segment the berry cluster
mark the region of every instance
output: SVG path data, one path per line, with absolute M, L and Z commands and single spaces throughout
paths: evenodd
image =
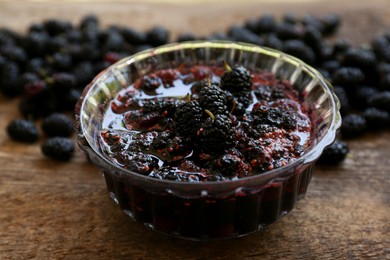
M 268 101 L 258 100 L 256 94 L 263 85 L 261 79 L 262 72 L 253 73 L 241 66 L 230 67 L 225 63 L 225 71 L 218 66 L 210 67 L 201 65 L 193 66 L 187 70 L 180 66 L 176 69 L 159 70 L 150 75 L 146 75 L 118 95 L 111 103 L 111 107 L 107 112 L 107 117 L 112 119 L 107 124 L 107 129 L 101 132 L 101 145 L 108 158 L 122 167 L 154 178 L 188 182 L 217 181 L 244 177 L 263 172 L 286 165 L 302 155 L 304 149 L 310 142 L 310 138 L 302 140 L 296 132 L 311 133 L 311 120 L 299 103 L 300 97 L 288 81 L 277 80 L 273 75 L 266 74 L 272 84 L 266 84 L 272 89 L 277 86 L 279 92 L 284 94 L 269 96 Z M 164 89 L 174 87 L 178 93 L 185 84 L 190 91 L 187 95 L 172 97 L 169 91 L 165 94 Z M 150 86 L 141 83 L 151 78 L 156 82 L 154 89 L 159 89 L 159 94 L 150 92 Z M 175 75 L 176 82 L 173 86 L 164 84 L 171 75 Z M 207 79 L 193 75 L 203 75 L 206 71 L 208 75 Z M 116 128 L 123 125 L 127 131 Z M 240 107 L 240 113 L 234 113 Z
M 43 117 L 41 127 L 47 139 L 41 148 L 43 154 L 52 158 L 62 160 L 68 160 L 74 154 L 74 142 L 69 138 L 73 132 L 73 121 L 65 114 L 72 113 L 84 87 L 90 82 L 97 73 L 124 57 L 144 49 L 160 45 L 168 42 L 169 33 L 165 28 L 155 27 L 146 32 L 137 31 L 131 28 L 114 26 L 104 29 L 99 29 L 99 19 L 95 16 L 91 15 L 83 18 L 79 25 L 74 25 L 65 20 L 49 19 L 42 22 L 31 24 L 26 34 L 23 35 L 6 28 L 0 28 L 0 93 L 8 98 L 20 97 L 19 110 L 24 119 L 16 119 L 8 124 L 7 131 L 11 139 L 16 141 L 33 143 L 39 139 L 39 132 L 35 120 Z M 149 87 L 153 91 L 153 78 L 144 82 L 145 88 Z
M 279 19 L 269 14 L 246 20 L 245 24 L 230 26 L 226 32 L 219 32 L 201 38 L 191 33 L 182 33 L 175 39 L 171 39 L 169 30 L 158 25 L 146 31 L 139 31 L 130 27 L 113 25 L 104 29 L 100 28 L 98 18 L 92 15 L 84 17 L 77 26 L 65 20 L 50 19 L 29 25 L 27 33 L 23 35 L 7 28 L 0 28 L 0 93 L 9 98 L 20 96 L 19 108 L 24 118 L 34 119 L 47 116 L 55 112 L 71 112 L 85 85 L 100 71 L 121 58 L 142 50 L 160 45 L 171 41 L 183 41 L 203 39 L 208 40 L 230 40 L 247 42 L 280 50 L 298 57 L 316 68 L 328 79 L 332 82 L 342 105 L 341 109 L 345 119 L 341 130 L 343 138 L 355 137 L 369 130 L 382 129 L 390 125 L 390 34 L 384 34 L 377 37 L 363 47 L 353 46 L 346 38 L 328 42 L 327 37 L 334 35 L 341 23 L 341 17 L 332 14 L 319 17 L 308 15 L 298 17 L 287 13 Z M 227 107 L 236 106 L 232 114 L 239 116 L 245 113 L 244 107 L 251 102 L 251 97 L 240 82 L 235 82 L 226 89 L 235 94 L 226 93 Z M 177 75 L 171 71 L 164 76 L 154 75 L 142 82 L 141 87 L 149 93 L 154 93 L 159 85 L 171 85 Z M 284 93 L 274 89 L 258 89 L 256 95 L 264 97 L 266 101 Z M 10 128 L 12 139 L 26 140 L 14 136 L 19 131 L 27 136 L 33 132 L 32 127 L 27 128 L 20 126 Z M 198 80 L 206 78 L 207 72 L 199 71 L 193 76 Z M 128 102 L 117 109 L 127 110 L 138 104 Z M 232 68 L 233 73 L 240 73 L 240 68 Z M 241 86 L 240 93 L 234 93 L 237 86 Z M 164 78 L 164 82 L 158 82 L 158 78 Z
M 58 113 L 53 113 L 42 120 L 41 126 L 44 133 L 47 138 L 41 146 L 42 154 L 51 158 L 65 161 L 71 158 L 75 149 L 73 142 L 69 137 L 73 134 L 73 120 L 64 114 Z M 28 143 L 35 143 L 39 138 L 39 132 L 34 122 L 26 119 L 15 119 L 10 122 L 7 127 L 7 132 L 11 139 L 21 142 Z

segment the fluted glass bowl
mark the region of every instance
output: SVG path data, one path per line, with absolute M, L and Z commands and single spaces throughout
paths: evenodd
M 297 201 L 304 197 L 313 172 L 314 165 L 325 147 L 334 141 L 336 132 L 340 125 L 339 103 L 331 85 L 314 69 L 298 59 L 278 51 L 249 44 L 228 42 L 216 42 L 202 41 L 171 44 L 144 51 L 121 60 L 100 73 L 85 89 L 76 107 L 76 126 L 79 146 L 86 152 L 92 162 L 102 170 L 110 196 L 128 216 L 154 230 L 179 237 L 196 240 L 205 240 L 236 237 L 245 235 L 260 230 L 284 216 L 293 209 Z M 114 99 L 119 92 L 133 83 L 138 78 L 155 70 L 161 69 L 174 68 L 183 63 L 193 65 L 212 65 L 219 64 L 223 61 L 232 64 L 240 64 L 252 70 L 261 70 L 274 73 L 277 78 L 290 80 L 294 88 L 298 90 L 304 98 L 303 104 L 311 109 L 312 122 L 315 127 L 310 146 L 300 158 L 286 166 L 253 176 L 229 181 L 195 183 L 170 181 L 156 179 L 127 170 L 116 165 L 106 158 L 100 148 L 98 139 L 106 109 L 110 100 Z

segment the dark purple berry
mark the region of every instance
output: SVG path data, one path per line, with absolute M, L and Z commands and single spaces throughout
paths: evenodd
M 352 105 L 357 108 L 360 109 L 367 107 L 368 101 L 373 95 L 379 92 L 376 88 L 369 86 L 359 86 L 352 95 L 350 100 Z
M 344 54 L 351 46 L 352 45 L 351 42 L 346 39 L 344 39 L 340 38 L 335 41 L 333 48 L 333 56 L 336 57 L 337 57 Z
M 84 16 L 81 21 L 79 26 L 81 30 L 82 29 L 89 29 L 93 27 L 93 28 L 97 28 L 99 25 L 99 20 L 97 16 L 92 14 L 91 14 Z
M 153 92 L 163 84 L 163 83 L 160 77 L 159 77 L 155 74 L 148 74 L 143 77 L 140 85 L 140 89 L 144 90 L 147 93 Z
M 325 16 L 320 19 L 322 23 L 322 34 L 325 36 L 331 35 L 335 33 L 337 31 L 341 24 L 341 18 L 339 15 L 335 14 L 330 14 Z
M 245 90 L 250 90 L 252 86 L 252 76 L 249 70 L 242 66 L 236 65 L 236 66 L 232 68 L 228 67 L 226 71 L 221 78 L 221 88 L 225 90 L 228 90 L 232 92 L 237 92 Z
M 358 67 L 364 69 L 371 69 L 375 67 L 376 63 L 376 57 L 373 51 L 367 49 L 359 48 L 349 48 L 344 54 L 342 62 L 342 65 L 348 67 L 348 66 L 353 67 Z
M 46 40 L 45 45 L 45 53 L 48 54 L 52 54 L 65 51 L 67 48 L 68 44 L 67 39 L 61 36 L 54 36 L 56 37 L 51 37 Z
M 363 117 L 365 118 L 368 128 L 373 129 L 382 129 L 389 126 L 390 124 L 390 115 L 388 112 L 375 108 L 370 107 L 363 111 Z
M 221 114 L 211 115 L 203 122 L 199 131 L 198 136 L 200 141 L 201 147 L 205 153 L 212 154 L 218 154 L 231 147 L 234 145 L 233 133 L 232 124 L 231 120 L 225 115 Z
M 322 32 L 323 28 L 323 24 L 319 18 L 313 15 L 309 14 L 306 15 L 301 18 L 301 23 L 306 27 L 310 27 L 314 28 L 319 31 Z
M 332 74 L 333 72 L 339 68 L 340 68 L 340 62 L 337 60 L 330 60 L 323 62 L 321 65 L 322 68 L 326 70 L 330 73 Z
M 236 41 L 250 43 L 258 45 L 263 45 L 263 39 L 261 38 L 256 34 L 255 34 L 246 28 L 241 26 L 233 26 L 228 30 L 227 34 L 229 37 Z
M 58 73 L 54 73 L 51 78 L 50 82 L 51 86 L 56 90 L 54 91 L 58 91 L 62 93 L 63 93 L 75 87 L 76 87 L 76 79 L 74 75 L 70 73 L 62 72 Z
M 197 101 L 189 101 L 191 102 L 186 102 L 178 106 L 174 115 L 176 130 L 179 135 L 186 137 L 194 137 L 201 126 L 203 114 L 204 113 L 202 109 Z
M 278 38 L 282 40 L 286 40 L 301 39 L 303 35 L 303 30 L 292 24 L 288 23 L 278 23 L 276 27 L 276 34 Z
M 314 53 L 316 57 L 316 61 L 322 59 L 323 55 L 322 50 L 323 52 L 324 41 L 321 32 L 320 32 L 315 28 L 310 26 L 306 28 L 305 29 L 303 36 L 303 40 L 306 45 L 311 48 Z
M 21 101 L 20 102 L 20 109 L 22 113 L 25 117 L 31 117 L 36 118 L 47 115 L 56 111 L 58 103 L 55 94 L 49 86 L 43 81 L 39 80 L 25 85 Z
M 127 27 L 126 28 L 122 28 L 120 32 L 127 43 L 137 45 L 145 44 L 147 39 L 147 37 L 145 33 L 140 31 L 137 31 L 131 28 Z
M 45 55 L 46 49 L 46 42 L 48 41 L 49 37 L 47 33 L 43 32 L 33 32 L 26 36 L 24 41 L 23 44 L 25 51 L 28 53 L 29 57 L 41 57 Z
M 160 26 L 156 26 L 147 31 L 147 43 L 155 47 L 161 45 L 166 44 L 169 40 L 170 35 L 169 31 L 165 28 Z
M 46 156 L 56 160 L 65 161 L 69 160 L 73 155 L 75 149 L 73 141 L 71 139 L 63 137 L 51 137 L 53 138 L 48 138 L 41 146 L 42 153 Z
M 73 70 L 73 74 L 76 80 L 77 87 L 80 88 L 84 88 L 87 84 L 91 82 L 95 75 L 94 73 L 94 69 L 93 65 L 89 62 L 81 62 L 83 63 L 79 63 Z
M 368 105 L 369 107 L 373 107 L 390 112 L 390 91 L 382 91 L 384 92 L 379 92 L 372 95 L 368 100 Z
M 71 70 L 73 64 L 72 59 L 72 58 L 69 54 L 63 53 L 55 53 L 46 58 L 47 63 L 51 68 L 52 69 L 56 71 L 67 71 Z
M 383 35 L 374 39 L 371 44 L 374 51 L 378 58 L 386 62 L 390 62 L 390 41 Z
M 21 90 L 22 90 L 19 84 L 20 71 L 19 67 L 15 62 L 7 61 L 0 67 L 0 89 L 6 96 L 13 97 L 20 94 Z
M 363 116 L 356 114 L 348 114 L 343 117 L 341 129 L 342 136 L 345 138 L 351 138 L 356 137 L 364 133 L 367 127 L 365 118 Z
M 294 56 L 310 64 L 312 64 L 315 62 L 316 58 L 315 54 L 312 49 L 303 42 L 304 41 L 298 40 L 287 40 L 289 41 L 285 41 L 282 50 L 284 52 Z
M 274 34 L 270 34 L 266 36 L 265 37 L 264 42 L 264 46 L 279 50 L 281 50 L 283 46 L 283 42 Z
M 27 54 L 23 48 L 17 46 L 9 45 L 5 45 L 0 48 L 0 54 L 6 58 L 10 61 L 15 62 L 20 65 L 24 65 L 24 64 L 28 59 L 28 58 Z
M 63 98 L 59 100 L 59 107 L 64 110 L 67 111 L 74 111 L 75 106 L 81 96 L 81 91 L 77 89 L 72 89 L 68 91 Z
M 353 87 L 358 85 L 362 83 L 364 79 L 364 74 L 361 69 L 357 68 L 349 67 L 341 67 L 334 72 L 332 76 L 332 83 L 336 85 L 340 85 L 346 87 Z
M 39 136 L 38 131 L 35 125 L 32 121 L 28 120 L 19 119 L 15 119 L 9 123 L 6 130 L 11 139 L 22 142 L 28 143 L 32 143 L 36 141 L 37 141 Z
M 247 21 L 245 25 L 245 27 L 254 33 L 258 34 L 269 33 L 274 31 L 276 27 L 276 20 L 274 16 L 269 14 L 266 14 L 261 16 L 257 19 L 252 19 Z
M 229 113 L 227 105 L 227 99 L 225 93 L 220 87 L 215 84 L 206 85 L 209 84 L 205 82 L 206 86 L 203 87 L 200 92 L 198 101 L 203 110 L 206 109 L 208 110 L 215 115 L 218 114 L 223 114 L 228 115 Z
M 341 113 L 344 114 L 350 110 L 350 104 L 349 99 L 345 90 L 345 89 L 339 86 L 335 86 L 334 89 L 334 91 L 338 98 L 340 102 L 341 107 L 340 108 Z
M 65 33 L 70 30 L 72 29 L 72 25 L 69 21 L 63 20 L 53 19 L 49 19 L 45 21 L 44 20 L 43 25 L 44 29 L 49 33 L 49 35 L 53 36 Z
M 347 156 L 349 152 L 349 148 L 347 144 L 347 143 L 337 140 L 334 143 L 329 146 L 325 148 L 322 154 L 318 160 L 317 163 L 323 165 L 335 165 L 340 163 L 344 161 Z
M 67 137 L 71 136 L 74 130 L 73 129 L 73 121 L 69 117 L 64 114 L 58 113 L 54 113 L 46 117 L 42 122 L 42 128 L 46 135 L 52 137 L 56 136 Z

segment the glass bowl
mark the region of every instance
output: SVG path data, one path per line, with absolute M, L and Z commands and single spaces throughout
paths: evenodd
M 338 100 L 331 85 L 314 69 L 296 58 L 278 51 L 249 44 L 217 41 L 200 41 L 171 44 L 144 51 L 123 59 L 100 73 L 85 89 L 76 107 L 76 127 L 78 134 L 78 144 L 86 153 L 92 162 L 102 170 L 107 187 L 110 196 L 128 216 L 151 229 L 182 238 L 197 240 L 205 240 L 238 237 L 260 230 L 284 216 L 293 209 L 297 201 L 303 198 L 311 179 L 315 162 L 321 154 L 324 148 L 334 141 L 336 132 L 341 123 Z M 119 167 L 106 158 L 100 149 L 98 138 L 105 112 L 110 100 L 114 99 L 118 92 L 132 84 L 136 79 L 157 69 L 175 68 L 181 63 L 212 65 L 218 64 L 224 61 L 231 64 L 239 64 L 251 69 L 273 72 L 277 78 L 290 80 L 292 84 L 304 97 L 303 105 L 310 107 L 315 128 L 310 146 L 300 158 L 286 166 L 253 176 L 229 181 L 194 183 L 154 179 Z

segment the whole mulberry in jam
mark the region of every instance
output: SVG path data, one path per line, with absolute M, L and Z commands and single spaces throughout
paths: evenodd
M 152 73 L 145 75 L 122 91 L 112 100 L 104 118 L 100 138 L 101 147 L 107 157 L 119 166 L 137 173 L 158 179 L 185 182 L 225 181 L 260 174 L 290 164 L 302 155 L 310 144 L 312 125 L 308 109 L 301 102 L 302 98 L 288 80 L 277 79 L 272 73 L 261 71 L 252 71 L 241 66 L 230 67 L 225 64 L 218 66 L 210 66 L 198 65 L 189 67 L 182 64 L 176 68 L 165 70 L 157 70 Z

